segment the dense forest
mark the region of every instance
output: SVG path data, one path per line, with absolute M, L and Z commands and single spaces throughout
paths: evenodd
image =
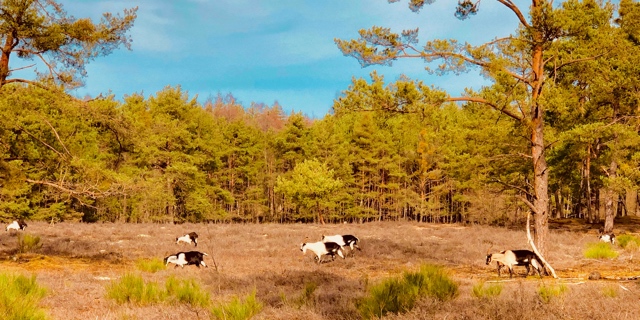
M 530 209 L 526 204 L 536 192 L 538 176 L 548 175 L 548 211 L 552 218 L 575 217 L 594 223 L 601 221 L 604 209 L 613 208 L 618 216 L 637 213 L 640 155 L 639 119 L 640 83 L 640 8 L 636 2 L 624 0 L 617 11 L 608 3 L 565 1 L 560 8 L 544 7 L 532 17 L 544 37 L 532 42 L 525 28 L 512 38 L 476 48 L 460 46 L 453 42 L 430 42 L 424 47 L 430 50 L 453 50 L 449 56 L 438 56 L 452 63 L 439 71 L 461 72 L 469 61 L 480 66 L 494 84 L 467 95 L 474 98 L 456 99 L 432 85 L 404 77 L 390 81 L 372 71 L 370 79 L 355 79 L 335 100 L 330 114 L 314 120 L 276 104 L 241 105 L 231 93 L 219 94 L 203 103 L 178 86 L 167 88 L 148 97 L 138 94 L 77 99 L 66 92 L 70 85 L 77 85 L 76 79 L 57 71 L 37 81 L 11 81 L 8 72 L 0 73 L 0 219 L 22 218 L 51 221 L 202 222 L 355 222 L 394 220 L 504 224 L 519 223 Z M 109 15 L 111 27 L 96 33 L 96 42 L 110 50 L 130 40 L 106 36 L 108 29 L 120 36 L 132 25 L 136 12 L 127 10 L 121 21 Z M 539 47 L 543 82 L 518 75 L 531 67 L 522 54 Z M 69 41 L 80 53 L 93 38 L 86 36 L 88 22 L 62 20 L 65 28 L 81 28 L 80 36 Z M 371 34 L 360 33 L 368 43 L 402 47 L 386 29 L 374 29 Z M 365 56 L 368 47 L 346 42 L 340 49 L 366 63 L 383 61 L 377 56 Z M 546 163 L 541 173 L 530 162 L 537 147 Z M 72 73 L 83 75 L 84 58 L 67 63 L 77 68 Z M 34 42 L 38 50 L 57 50 L 59 44 Z M 417 41 L 415 33 L 402 33 L 408 49 Z M 531 140 L 538 127 L 544 144 Z M 109 53 L 89 50 L 86 59 Z M 532 91 L 521 84 L 538 86 Z M 397 53 L 386 51 L 394 60 Z
M 446 94 L 416 81 L 401 79 L 389 84 L 373 72 L 371 80 L 357 79 L 335 102 L 332 113 L 321 119 L 310 119 L 299 113 L 287 114 L 280 105 L 253 104 L 248 107 L 238 104 L 231 94 L 215 96 L 202 105 L 180 88 L 168 87 L 147 99 L 134 93 L 121 102 L 112 97 L 78 100 L 56 91 L 18 85 L 5 87 L 0 98 L 1 184 L 0 212 L 5 220 L 17 217 L 48 220 L 197 222 L 210 221 L 282 222 L 404 220 L 435 222 L 510 223 L 522 218 L 526 209 L 514 198 L 527 184 L 517 187 L 531 172 L 522 157 L 529 145 L 512 121 L 495 111 L 470 103 L 462 105 L 433 103 Z M 550 150 L 554 217 L 580 216 L 595 222 L 599 219 L 599 194 L 608 179 L 601 167 L 610 162 L 614 137 L 624 135 L 624 143 L 619 149 L 618 197 L 620 214 L 635 213 L 639 138 L 635 118 L 621 124 L 597 122 L 550 128 L 557 140 Z M 403 112 L 385 112 L 385 106 L 401 104 Z

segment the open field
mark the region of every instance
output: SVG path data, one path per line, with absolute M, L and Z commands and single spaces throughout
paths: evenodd
M 446 302 L 424 299 L 408 314 L 387 316 L 391 319 L 529 319 L 534 311 L 542 319 L 636 319 L 640 313 L 640 282 L 618 279 L 640 276 L 639 251 L 615 249 L 621 254 L 614 260 L 585 259 L 582 254 L 587 244 L 597 240 L 597 228 L 571 221 L 552 225 L 549 259 L 561 279 L 524 277 L 524 267 L 515 267 L 519 275 L 509 282 L 508 276 L 498 279 L 494 264 L 486 267 L 484 258 L 489 247 L 493 243 L 492 251 L 527 248 L 525 231 L 482 226 L 442 225 L 407 223 L 377 223 L 336 225 L 214 224 L 82 224 L 62 223 L 54 225 L 32 221 L 24 232 L 41 237 L 42 247 L 33 253 L 16 254 L 18 238 L 15 233 L 2 232 L 0 236 L 0 267 L 5 272 L 37 276 L 38 283 L 48 289 L 41 305 L 53 319 L 159 319 L 208 318 L 208 312 L 180 304 L 120 305 L 105 297 L 107 284 L 127 273 L 141 274 L 145 279 L 162 283 L 172 275 L 180 279 L 194 279 L 209 292 L 213 301 L 227 301 L 234 295 L 243 297 L 255 290 L 258 299 L 264 306 L 257 319 L 360 319 L 354 301 L 364 296 L 366 286 L 427 263 L 444 266 L 459 285 L 459 296 Z M 175 244 L 175 237 L 194 230 L 200 235 L 198 249 L 211 255 L 205 260 L 210 267 L 199 269 L 194 266 L 175 269 L 171 267 L 152 274 L 138 270 L 135 262 L 142 258 L 160 258 L 176 252 L 192 250 L 193 246 Z M 317 265 L 310 251 L 304 257 L 299 248 L 302 241 L 319 241 L 322 234 L 356 234 L 360 238 L 362 251 L 356 251 L 355 256 Z M 479 299 L 470 294 L 474 285 L 502 279 L 503 292 L 497 297 Z M 542 286 L 557 286 L 561 284 L 568 288 L 564 294 L 546 303 L 539 298 L 538 289 Z M 617 225 L 616 232 L 636 233 L 639 221 L 629 220 Z M 318 287 L 303 302 L 303 290 L 311 283 Z M 586 279 L 596 270 L 606 279 L 595 281 Z M 216 258 L 217 272 L 211 258 Z

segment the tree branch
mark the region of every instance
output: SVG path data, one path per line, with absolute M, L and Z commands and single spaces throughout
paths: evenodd
M 42 120 L 51 128 L 55 135 L 58 141 L 63 147 L 66 152 L 66 154 L 72 157 L 72 156 L 61 139 L 55 128 L 54 128 L 48 120 L 44 119 Z
M 521 24 L 527 28 L 531 27 L 525 17 L 520 10 L 512 1 L 508 0 L 499 0 L 497 1 L 501 3 L 507 7 L 515 13 Z
M 446 101 L 453 102 L 462 101 L 475 102 L 485 104 L 491 107 L 496 110 L 501 112 L 506 115 L 518 121 L 522 121 L 521 117 L 507 110 L 503 107 L 502 108 L 495 104 L 483 98 L 477 97 L 451 97 L 444 100 Z
M 32 134 L 25 128 L 21 126 L 18 126 L 18 127 L 30 136 L 38 141 L 54 152 L 60 156 L 60 157 L 65 158 L 65 154 L 64 154 L 60 152 L 50 145 L 36 136 Z
M 30 65 L 14 69 L 10 69 L 9 72 L 12 72 L 25 69 L 30 68 L 36 65 L 37 64 L 32 64 Z

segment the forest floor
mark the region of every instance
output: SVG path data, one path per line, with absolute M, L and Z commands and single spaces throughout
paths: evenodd
M 639 252 L 614 246 L 619 255 L 616 259 L 586 259 L 583 253 L 588 244 L 597 242 L 598 226 L 585 224 L 578 220 L 561 220 L 551 222 L 548 259 L 560 278 L 525 276 L 523 267 L 516 267 L 517 275 L 512 279 L 497 276 L 495 264 L 485 265 L 486 250 L 528 249 L 525 230 L 498 227 L 389 222 L 379 223 L 315 225 L 311 224 L 166 224 L 60 223 L 53 226 L 43 222 L 31 222 L 24 233 L 40 237 L 43 246 L 31 253 L 17 254 L 18 237 L 16 232 L 3 232 L 0 236 L 0 268 L 5 272 L 28 275 L 35 274 L 39 284 L 48 290 L 41 304 L 52 319 L 160 319 L 209 318 L 206 311 L 179 304 L 160 303 L 143 306 L 116 303 L 106 297 L 106 286 L 128 273 L 140 274 L 146 280 L 162 283 L 171 276 L 181 279 L 195 279 L 216 302 L 229 301 L 233 296 L 244 297 L 255 290 L 257 298 L 264 306 L 256 319 L 360 319 L 355 302 L 365 295 L 367 286 L 418 268 L 423 264 L 434 264 L 444 267 L 459 285 L 459 296 L 445 303 L 423 298 L 410 313 L 386 317 L 392 319 L 514 319 L 530 318 L 533 311 L 540 319 L 636 319 L 640 311 L 640 281 L 633 280 L 640 275 Z M 347 258 L 320 264 L 315 263 L 311 252 L 301 254 L 300 243 L 320 241 L 322 234 L 353 234 L 359 237 L 362 250 Z M 169 254 L 197 249 L 210 255 L 205 259 L 210 268 L 167 268 L 154 273 L 139 271 L 135 264 L 140 259 L 161 259 Z M 473 287 L 485 282 L 502 284 L 503 288 L 501 295 L 490 299 L 476 298 L 471 292 Z M 640 231 L 640 220 L 627 218 L 616 221 L 615 234 L 634 233 Z M 539 297 L 538 289 L 545 286 L 565 286 L 568 290 L 556 299 L 545 301 Z M 175 238 L 192 231 L 199 233 L 198 246 L 175 243 Z M 297 303 L 310 282 L 318 286 L 303 303 Z M 599 272 L 603 279 L 595 281 L 587 279 L 592 272 Z

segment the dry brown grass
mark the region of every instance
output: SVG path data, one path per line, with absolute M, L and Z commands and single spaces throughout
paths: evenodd
M 35 273 L 39 283 L 49 289 L 42 305 L 54 319 L 181 319 L 185 316 L 207 319 L 207 312 L 182 305 L 163 304 L 141 307 L 130 305 L 118 305 L 105 298 L 105 287 L 110 279 L 116 279 L 127 272 L 139 272 L 145 279 L 162 283 L 171 275 L 181 278 L 194 278 L 209 292 L 214 301 L 224 301 L 235 295 L 244 296 L 255 290 L 265 309 L 256 317 L 262 319 L 359 319 L 354 301 L 364 295 L 367 285 L 408 270 L 414 270 L 424 263 L 439 264 L 450 270 L 454 280 L 460 284 L 460 295 L 455 299 L 444 303 L 428 300 L 421 301 L 416 309 L 405 315 L 391 315 L 389 319 L 513 319 L 530 318 L 533 312 L 544 319 L 586 319 L 635 318 L 640 312 L 640 285 L 634 281 L 615 281 L 610 279 L 640 275 L 640 269 L 633 251 L 628 252 L 618 248 L 621 254 L 617 259 L 604 261 L 583 259 L 583 251 L 587 243 L 597 241 L 596 229 L 569 221 L 552 225 L 549 260 L 562 280 L 554 280 L 549 277 L 540 280 L 535 276 L 524 277 L 524 268 L 516 269 L 520 276 L 510 281 L 505 276 L 498 280 L 494 265 L 484 265 L 485 254 L 491 242 L 494 250 L 527 248 L 525 231 L 482 226 L 440 225 L 409 223 L 377 223 L 334 225 L 272 224 L 254 225 L 190 224 L 176 225 L 142 224 L 78 224 L 64 223 L 52 225 L 32 221 L 25 232 L 42 237 L 42 247 L 34 253 L 16 255 L 17 239 L 16 234 L 0 233 L 0 267 L 6 271 L 28 274 Z M 185 244 L 175 244 L 175 237 L 194 230 L 200 235 L 197 249 L 215 257 L 219 270 L 214 269 L 211 257 L 207 257 L 208 270 L 190 266 L 180 269 L 169 268 L 156 273 L 136 271 L 135 261 L 140 258 L 162 258 L 169 254 L 194 248 Z M 301 241 L 319 241 L 322 234 L 356 234 L 360 238 L 362 251 L 356 251 L 355 256 L 317 265 L 309 253 L 304 257 L 299 249 Z M 502 295 L 489 299 L 477 299 L 471 293 L 472 287 L 481 281 L 504 281 Z M 569 291 L 547 304 L 539 299 L 536 291 L 542 283 L 547 285 L 565 283 Z M 314 282 L 318 287 L 309 297 L 301 298 L 305 287 Z M 636 232 L 637 221 L 617 225 L 628 232 Z M 594 270 L 610 280 L 591 281 L 586 278 Z

